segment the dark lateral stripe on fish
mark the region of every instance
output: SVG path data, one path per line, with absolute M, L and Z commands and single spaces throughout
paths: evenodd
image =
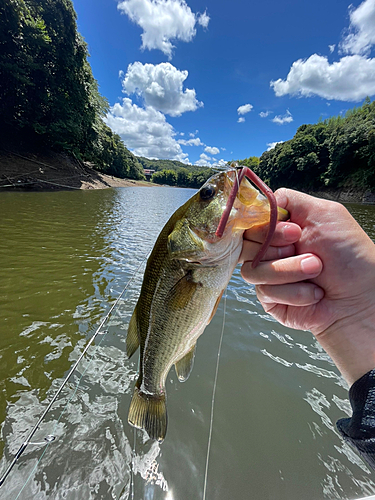
M 136 385 L 134 392 L 129 411 L 128 422 L 135 427 L 146 430 L 150 438 L 162 442 L 165 438 L 167 427 L 167 421 L 166 400 L 165 395 L 161 395 L 155 396 L 142 393 Z
M 186 381 L 193 367 L 194 345 L 215 313 L 223 291 L 226 287 L 240 255 L 244 231 L 256 225 L 270 223 L 270 203 L 251 184 L 246 178 L 242 180 L 238 196 L 233 196 L 236 205 L 227 222 L 223 226 L 224 231 L 220 239 L 215 234 L 225 206 L 229 207 L 228 200 L 232 188 L 236 183 L 236 170 L 216 174 L 195 194 L 173 214 L 160 233 L 147 263 L 140 295 L 129 325 L 126 346 L 129 358 L 140 346 L 139 377 L 131 403 L 128 420 L 131 425 L 145 430 L 151 439 L 162 441 L 166 435 L 167 421 L 165 394 L 166 376 L 174 363 L 179 381 Z M 279 215 L 285 216 L 288 212 L 279 210 Z

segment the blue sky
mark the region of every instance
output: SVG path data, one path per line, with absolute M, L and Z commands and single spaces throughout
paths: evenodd
M 375 60 L 372 56 L 375 43 L 375 0 L 350 3 L 344 0 L 316 0 L 312 2 L 297 0 L 117 0 L 72 0 L 78 16 L 78 28 L 89 46 L 90 62 L 101 92 L 109 101 L 110 111 L 106 119 L 109 126 L 122 137 L 127 147 L 138 156 L 174 159 L 197 165 L 217 165 L 231 160 L 260 155 L 274 144 L 292 138 L 299 126 L 342 113 L 362 103 L 366 95 L 375 96 Z

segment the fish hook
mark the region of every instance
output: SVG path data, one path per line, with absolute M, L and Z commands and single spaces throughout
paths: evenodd
M 226 206 L 224 210 L 216 231 L 216 236 L 220 238 L 223 234 L 232 208 L 238 192 L 241 181 L 246 176 L 268 199 L 270 206 L 270 217 L 269 226 L 265 240 L 252 262 L 252 268 L 256 267 L 264 256 L 270 244 L 276 228 L 277 219 L 278 215 L 276 198 L 273 192 L 249 167 L 245 167 L 235 164 L 235 169 L 240 171 L 237 177 L 237 182 L 234 183 L 228 198 Z

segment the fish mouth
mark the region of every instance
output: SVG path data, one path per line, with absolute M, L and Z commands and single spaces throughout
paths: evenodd
M 253 226 L 269 222 L 269 226 L 266 238 L 258 253 L 251 264 L 254 269 L 257 266 L 265 254 L 269 246 L 275 231 L 277 220 L 286 220 L 290 217 L 287 211 L 278 207 L 274 193 L 250 168 L 241 166 L 236 163 L 232 163 L 233 169 L 227 173 L 226 179 L 232 186 L 228 197 L 226 206 L 224 210 L 215 234 L 218 238 L 222 237 L 229 221 L 230 225 L 236 229 L 248 229 Z M 264 196 L 260 196 L 258 191 L 251 185 L 247 178 L 252 181 Z M 231 214 L 233 208 L 237 208 L 237 214 L 233 220 Z M 234 171 L 234 176 L 229 174 Z

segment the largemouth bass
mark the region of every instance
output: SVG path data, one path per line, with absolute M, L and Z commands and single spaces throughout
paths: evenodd
M 255 189 L 246 178 L 242 179 L 222 235 L 218 236 L 216 232 L 237 175 L 234 169 L 214 175 L 182 206 L 173 214 L 160 233 L 147 263 L 140 295 L 129 324 L 126 345 L 129 358 L 140 347 L 139 373 L 129 411 L 128 420 L 131 425 L 145 430 L 152 439 L 163 441 L 167 427 L 166 394 L 165 385 L 166 377 L 174 363 L 178 379 L 183 382 L 187 380 L 192 370 L 197 340 L 213 317 L 240 256 L 244 230 L 270 221 L 270 206 L 268 200 Z M 287 219 L 287 212 L 278 208 L 279 219 Z

